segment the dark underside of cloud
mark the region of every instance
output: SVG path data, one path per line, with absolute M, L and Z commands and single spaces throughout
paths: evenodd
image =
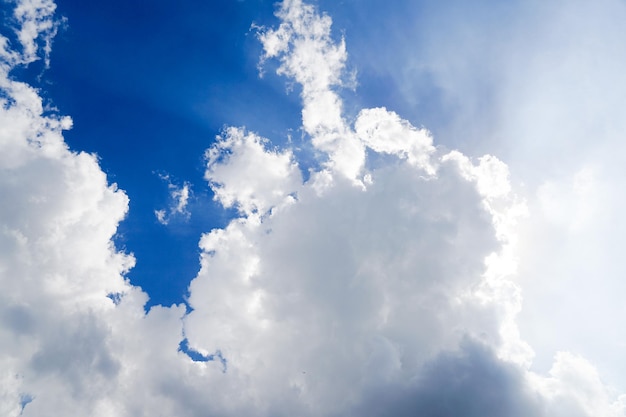
M 499 416 L 516 417 L 543 416 L 541 397 L 530 390 L 523 375 L 518 368 L 497 358 L 489 348 L 477 342 L 465 340 L 458 351 L 441 353 L 433 360 L 425 364 L 421 372 L 413 379 L 404 385 L 381 386 L 366 393 L 363 403 L 351 415 L 386 417 L 474 417 Z

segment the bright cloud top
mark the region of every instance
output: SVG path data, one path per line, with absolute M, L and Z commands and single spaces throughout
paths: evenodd
M 521 302 L 520 291 L 509 277 L 515 270 L 515 223 L 525 208 L 511 192 L 506 165 L 491 155 L 475 161 L 459 152 L 437 149 L 428 130 L 417 128 L 386 108 L 364 109 L 353 122 L 343 117 L 340 93 L 346 56 L 345 42 L 333 39 L 330 18 L 298 0 L 286 0 L 278 7 L 279 27 L 260 32 L 266 58 L 281 61 L 278 72 L 301 84 L 303 126 L 319 155 L 321 165 L 304 180 L 292 150 L 272 148 L 269 141 L 241 128 L 227 128 L 207 152 L 206 178 L 220 204 L 238 209 L 239 216 L 222 229 L 213 230 L 201 236 L 201 270 L 190 286 L 190 314 L 181 306 L 143 308 L 148 296 L 124 278 L 135 259 L 116 249 L 111 239 L 128 208 L 128 197 L 107 181 L 94 156 L 68 150 L 61 133 L 71 126 L 69 119 L 43 113 L 41 99 L 33 88 L 9 78 L 10 69 L 29 61 L 30 49 L 16 53 L 4 39 L 0 133 L 0 191 L 9 204 L 0 205 L 0 320 L 0 413 L 10 416 L 88 415 L 95 416 L 258 416 L 435 415 L 496 416 L 622 416 L 625 407 L 585 359 L 566 352 L 559 354 L 548 376 L 528 371 L 532 351 L 519 337 L 514 319 Z M 49 34 L 53 3 L 18 2 L 26 46 Z M 173 205 L 163 216 L 185 212 L 190 189 L 169 184 Z

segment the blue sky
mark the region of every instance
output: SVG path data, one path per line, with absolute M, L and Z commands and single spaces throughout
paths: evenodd
M 85 415 L 102 416 L 348 416 L 413 415 L 617 417 L 626 413 L 626 374 L 622 255 L 626 201 L 623 196 L 626 71 L 626 5 L 619 0 L 579 1 L 378 1 L 222 0 L 213 2 L 20 0 L 3 2 L 0 47 L 0 387 L 0 414 L 11 416 Z
M 286 96 L 283 82 L 276 80 L 266 82 L 258 79 L 259 46 L 250 22 L 273 20 L 273 5 L 267 2 L 190 2 L 184 5 L 166 1 L 147 4 L 122 2 L 70 2 L 58 3 L 58 13 L 68 19 L 55 41 L 55 62 L 43 77 L 51 100 L 63 114 L 72 114 L 76 124 L 66 137 L 71 148 L 97 153 L 111 181 L 117 182 L 131 197 L 131 210 L 120 228 L 118 242 L 141 259 L 129 276 L 133 282 L 144 287 L 151 297 L 150 304 L 169 304 L 182 302 L 188 284 L 198 271 L 197 231 L 223 226 L 230 215 L 211 202 L 212 196 L 203 179 L 203 153 L 225 125 L 242 124 L 269 135 L 284 139 L 289 129 L 297 129 L 299 120 L 297 96 Z M 166 228 L 157 222 L 153 211 L 169 205 L 167 184 L 158 175 L 168 175 L 179 185 L 186 181 L 192 184 L 191 216 L 187 219 L 175 219 Z

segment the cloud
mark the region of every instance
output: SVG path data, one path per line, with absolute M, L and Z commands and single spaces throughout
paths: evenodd
M 22 50 L 12 49 L 9 46 L 9 40 L 3 36 L 0 45 L 3 47 L 0 55 L 5 62 L 11 66 L 17 65 L 28 64 L 40 59 L 38 52 L 41 48 L 43 52 L 45 65 L 49 66 L 52 41 L 56 33 L 61 20 L 55 19 L 54 14 L 56 9 L 56 5 L 53 0 L 34 0 L 30 1 L 22 1 L 16 2 L 16 6 L 13 11 L 13 18 L 17 27 L 15 34 Z
M 405 163 L 371 172 L 371 183 L 366 190 L 338 179 L 320 195 L 312 184 L 304 185 L 297 201 L 260 222 L 255 219 L 234 220 L 225 230 L 216 230 L 204 236 L 200 244 L 204 252 L 201 272 L 191 285 L 189 301 L 194 311 L 185 318 L 186 335 L 193 346 L 208 352 L 220 349 L 229 363 L 229 373 L 245 373 L 244 390 L 254 392 L 266 407 L 285 402 L 284 392 L 293 392 L 291 413 L 329 415 L 340 414 L 355 406 L 350 402 L 371 384 L 405 382 L 418 375 L 422 365 L 443 349 L 453 349 L 464 336 L 472 335 L 498 345 L 499 325 L 495 304 L 507 301 L 479 298 L 478 290 L 483 284 L 484 258 L 499 247 L 493 223 L 474 184 L 463 177 L 456 161 L 451 160 L 441 163 L 437 178 L 423 176 L 422 172 Z M 298 403 L 310 405 L 311 411 L 305 412 Z
M 500 360 L 485 346 L 466 339 L 457 352 L 443 352 L 431 361 L 425 364 L 417 377 L 408 383 L 376 388 L 367 393 L 362 403 L 353 415 L 374 416 L 440 416 L 449 415 L 480 416 L 545 416 L 541 399 L 527 384 L 523 373 L 516 367 Z
M 364 163 L 365 149 L 346 124 L 342 116 L 342 102 L 336 90 L 342 85 L 342 76 L 347 56 L 343 38 L 338 44 L 334 42 L 330 34 L 331 20 L 328 15 L 319 15 L 313 6 L 303 3 L 299 0 L 289 0 L 281 3 L 276 14 L 281 20 L 280 26 L 276 29 L 261 30 L 259 34 L 265 53 L 263 59 L 278 58 L 281 63 L 277 73 L 291 78 L 302 87 L 301 95 L 303 104 L 302 115 L 303 128 L 310 136 L 313 146 L 327 156 L 328 160 L 326 164 L 329 169 L 334 170 L 351 179 L 357 181 Z
M 536 369 L 548 372 L 556 351 L 569 349 L 588 358 L 612 384 L 625 387 L 623 346 L 626 341 L 626 332 L 609 325 L 613 318 L 623 316 L 624 271 L 621 249 L 625 243 L 622 217 L 626 204 L 622 195 L 625 158 L 623 135 L 626 126 L 621 109 L 626 105 L 626 84 L 622 75 L 626 70 L 626 55 L 624 47 L 626 7 L 622 1 L 605 0 L 592 4 L 582 1 L 545 3 L 535 2 L 510 2 L 504 7 L 496 2 L 486 2 L 484 9 L 472 7 L 472 12 L 464 2 L 444 2 L 423 15 L 426 26 L 415 24 L 405 50 L 405 62 L 396 62 L 391 68 L 410 68 L 398 82 L 407 96 L 418 97 L 425 93 L 415 86 L 419 68 L 425 69 L 451 105 L 453 116 L 437 137 L 443 141 L 463 140 L 458 146 L 491 149 L 506 160 L 529 207 L 529 217 L 521 224 L 519 242 L 520 269 L 516 279 L 525 293 L 525 303 L 518 319 L 521 332 L 537 352 Z M 461 10 L 449 25 L 436 25 L 437 17 L 449 16 L 453 6 Z M 422 45 L 419 56 L 410 54 L 416 49 L 413 40 Z
M 187 209 L 187 207 L 191 193 L 191 184 L 185 181 L 182 186 L 177 185 L 171 182 L 170 176 L 166 174 L 160 174 L 159 176 L 163 181 L 167 182 L 168 189 L 169 191 L 170 205 L 167 209 L 160 209 L 153 211 L 156 217 L 158 222 L 164 225 L 168 224 L 172 217 L 182 217 L 188 219 L 191 214 Z
M 283 21 L 278 29 L 260 33 L 267 57 L 280 57 L 279 74 L 290 76 L 302 86 L 303 126 L 320 152 L 328 154 L 328 163 L 300 187 L 297 200 L 264 218 L 239 218 L 225 229 L 212 231 L 202 238 L 202 271 L 191 284 L 189 301 L 194 310 L 185 319 L 186 334 L 193 345 L 208 352 L 219 348 L 228 360 L 230 372 L 247 374 L 244 391 L 254 391 L 257 405 L 269 413 L 344 415 L 359 407 L 365 392 L 402 391 L 388 404 L 405 404 L 397 413 L 421 412 L 425 415 L 474 413 L 478 416 L 497 409 L 508 415 L 545 415 L 547 409 L 558 408 L 533 381 L 543 379 L 527 370 L 533 354 L 520 338 L 514 319 L 520 308 L 519 289 L 507 274 L 514 272 L 515 225 L 525 206 L 512 194 L 506 165 L 489 155 L 476 162 L 456 151 L 447 153 L 433 146 L 431 135 L 383 108 L 361 110 L 353 128 L 341 115 L 341 102 L 333 87 L 339 87 L 345 59 L 344 42 L 332 43 L 329 19 L 310 6 L 294 1 L 283 3 L 277 14 Z M 351 165 L 342 165 L 337 157 L 345 143 L 351 143 Z M 224 165 L 241 166 L 246 158 L 232 154 Z M 490 347 L 477 349 L 463 343 L 469 336 Z M 221 184 L 227 189 L 230 178 L 222 177 Z M 296 397 L 285 402 L 285 391 Z M 454 386 L 453 394 L 439 391 Z M 410 385 L 424 377 L 422 386 Z M 568 398 L 577 405 L 577 393 Z M 457 373 L 468 375 L 459 383 Z M 217 168 L 211 163 L 207 175 Z M 501 395 L 488 394 L 496 388 Z M 278 402 L 285 408 L 273 409 Z M 278 182 L 287 181 L 286 173 Z
M 507 162 L 514 190 L 527 202 L 528 217 L 517 226 L 519 268 L 514 278 L 524 292 L 524 306 L 518 317 L 519 330 L 536 352 L 533 369 L 548 373 L 556 352 L 567 349 L 585 356 L 599 368 L 604 378 L 617 386 L 626 387 L 624 351 L 626 332 L 611 325 L 613 318 L 623 316 L 624 271 L 621 249 L 624 245 L 622 214 L 625 208 L 622 190 L 624 173 L 624 118 L 626 57 L 624 48 L 626 7 L 623 2 L 610 0 L 591 3 L 583 1 L 530 2 L 524 1 L 497 2 L 489 0 L 475 4 L 454 0 L 436 2 L 402 2 L 396 8 L 358 7 L 348 4 L 335 8 L 338 25 L 345 27 L 353 65 L 358 67 L 362 84 L 375 87 L 376 95 L 360 90 L 365 102 L 382 104 L 394 101 L 394 110 L 413 123 L 424 124 L 432 131 L 439 145 L 473 155 L 490 152 Z M 355 31 L 366 23 L 369 31 Z
M 129 284 L 124 275 L 135 263 L 133 256 L 116 249 L 111 240 L 128 209 L 128 197 L 113 184 L 109 184 L 94 155 L 70 150 L 63 140 L 62 131 L 71 128 L 71 118 L 43 112 L 42 100 L 35 89 L 7 76 L 14 67 L 33 60 L 30 45 L 40 45 L 40 36 L 47 37 L 53 4 L 22 1 L 16 4 L 22 20 L 26 53 L 12 51 L 4 58 L 0 75 L 1 100 L 0 113 L 0 192 L 4 201 L 0 206 L 0 337 L 0 413 L 7 416 L 28 415 L 122 415 L 132 403 L 117 392 L 132 381 L 130 363 L 141 364 L 141 354 L 146 348 L 145 343 L 154 344 L 151 350 L 160 350 L 161 343 L 174 359 L 180 338 L 180 318 L 185 309 L 174 307 L 158 320 L 156 311 L 145 316 L 142 308 L 148 297 Z M 160 335 L 155 329 L 149 338 L 150 323 L 169 336 Z M 176 326 L 168 328 L 168 319 Z M 10 43 L 2 37 L 4 46 Z M 111 298 L 119 300 L 117 307 Z
M 225 416 L 454 415 L 623 416 L 624 402 L 603 384 L 596 369 L 584 359 L 567 353 L 560 354 L 548 376 L 528 370 L 531 353 L 517 331 L 515 320 L 522 299 L 510 275 L 515 272 L 516 226 L 524 212 L 524 204 L 512 193 L 507 165 L 490 155 L 476 159 L 435 146 L 431 134 L 384 108 L 364 109 L 353 124 L 342 116 L 339 88 L 346 57 L 344 42 L 331 39 L 331 20 L 311 6 L 294 0 L 279 5 L 280 27 L 260 34 L 267 59 L 281 59 L 279 71 L 302 85 L 303 125 L 324 162 L 304 180 L 293 153 L 241 128 L 227 128 L 207 152 L 206 178 L 221 205 L 238 209 L 238 215 L 225 228 L 209 231 L 200 237 L 201 269 L 189 288 L 190 314 L 184 306 L 155 306 L 144 312 L 147 295 L 124 278 L 135 258 L 117 249 L 111 240 L 128 209 L 128 197 L 106 178 L 94 155 L 68 150 L 61 133 L 72 125 L 68 118 L 43 113 L 38 91 L 1 73 L 0 146 L 0 193 L 9 204 L 0 204 L 0 371 L 0 412 L 9 416 L 91 415 L 96 416 Z M 167 213 L 179 214 L 184 212 L 190 189 L 168 183 L 174 204 Z M 36 16 L 26 15 L 25 25 L 47 33 Z
M 615 400 L 616 392 L 605 384 L 601 379 L 596 368 L 585 359 L 580 356 L 567 352 L 558 352 L 556 356 L 552 367 L 549 372 L 549 377 L 537 382 L 543 387 L 543 391 L 549 399 L 548 408 L 549 415 L 559 416 L 574 415 L 592 415 L 623 416 L 626 404 L 626 396 L 621 395 Z
M 217 143 L 206 152 L 207 168 L 205 177 L 209 182 L 217 200 L 226 208 L 235 206 L 241 214 L 249 215 L 254 214 L 262 215 L 272 208 L 293 200 L 293 196 L 300 188 L 301 176 L 291 151 L 266 151 L 265 145 L 268 141 L 259 137 L 253 133 L 248 133 L 241 129 L 231 127 L 225 130 L 224 134 L 217 138 Z

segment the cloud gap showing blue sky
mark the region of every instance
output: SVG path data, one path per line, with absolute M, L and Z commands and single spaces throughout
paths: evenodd
M 136 2 L 96 7 L 49 0 L 19 0 L 3 3 L 4 23 L 0 45 L 0 374 L 0 414 L 10 416 L 293 416 L 624 416 L 626 408 L 623 349 L 626 336 L 618 324 L 624 310 L 620 298 L 621 196 L 623 80 L 624 3 L 603 0 L 591 9 L 586 2 L 513 2 L 505 7 L 486 0 L 468 14 L 464 2 L 400 2 L 397 9 L 375 0 L 364 3 L 285 0 L 271 7 L 262 1 L 221 1 L 218 6 Z M 78 43 L 82 54 L 72 55 L 73 32 L 95 35 Z M 108 19 L 119 25 L 114 42 L 106 41 Z M 152 25 L 167 16 L 172 27 Z

